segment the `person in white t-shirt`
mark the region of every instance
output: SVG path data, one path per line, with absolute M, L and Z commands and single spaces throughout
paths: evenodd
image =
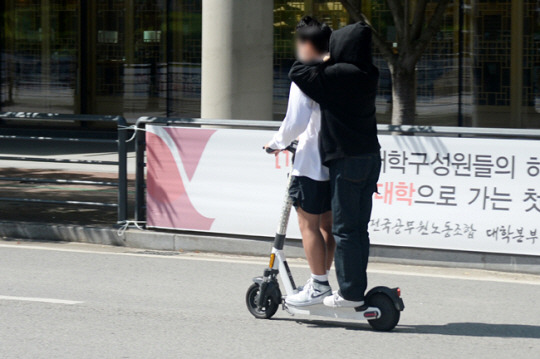
M 289 193 L 296 208 L 306 256 L 311 270 L 311 277 L 298 293 L 285 299 L 288 304 L 296 306 L 304 306 L 322 303 L 324 297 L 333 294 L 328 281 L 328 272 L 332 266 L 336 243 L 332 234 L 332 216 L 330 200 L 331 198 L 328 168 L 322 165 L 319 147 L 319 136 L 321 117 L 320 106 L 303 93 L 293 82 L 290 89 L 287 113 L 279 130 L 265 147 L 276 150 L 274 154 L 290 145 L 295 139 L 299 140 L 292 172 L 293 178 Z M 296 30 L 296 38 L 297 58 L 303 62 L 312 62 L 321 61 L 327 53 L 331 30 L 326 24 L 322 24 L 310 16 L 304 16 L 298 24 Z

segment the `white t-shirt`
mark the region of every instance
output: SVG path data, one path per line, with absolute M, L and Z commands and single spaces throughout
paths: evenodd
M 319 135 L 321 120 L 321 115 L 320 106 L 301 91 L 296 84 L 292 83 L 290 90 L 287 112 L 278 132 L 274 136 L 269 145 L 270 148 L 277 149 L 284 149 L 293 141 L 298 138 L 299 142 L 293 167 L 292 175 L 299 176 L 305 176 L 318 181 L 325 181 L 329 180 L 329 173 L 328 168 L 322 165 L 319 147 Z

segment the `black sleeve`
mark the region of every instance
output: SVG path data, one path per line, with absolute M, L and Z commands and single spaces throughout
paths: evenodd
M 298 61 L 296 61 L 293 65 L 289 73 L 290 78 L 305 94 L 318 103 L 323 103 L 328 100 L 328 93 L 327 78 L 327 64 L 304 64 Z

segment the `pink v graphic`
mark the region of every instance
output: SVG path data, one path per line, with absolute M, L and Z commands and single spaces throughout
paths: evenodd
M 165 140 L 156 134 L 150 132 L 146 133 L 147 149 L 147 221 L 149 226 L 168 228 L 206 230 L 210 229 L 214 219 L 206 217 L 199 213 L 190 200 L 178 165 L 182 165 L 189 182 L 193 178 L 207 143 L 216 130 L 177 128 L 165 128 L 167 133 L 174 144 L 167 144 Z M 182 163 L 178 164 L 172 151 L 177 151 Z
M 211 136 L 212 136 L 216 130 L 184 128 L 170 128 L 164 128 L 170 135 L 177 147 L 185 170 L 189 180 L 191 180 L 196 170 L 204 150 Z

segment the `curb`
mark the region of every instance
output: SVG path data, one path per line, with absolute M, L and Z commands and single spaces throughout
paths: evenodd
M 258 256 L 268 256 L 271 250 L 272 240 L 268 238 L 253 239 L 237 238 L 200 233 L 175 233 L 159 231 L 130 229 L 119 235 L 117 228 L 107 227 L 23 222 L 12 222 L 0 221 L 0 237 L 13 239 L 51 241 L 75 242 L 118 246 L 141 249 L 171 251 L 195 251 Z M 288 257 L 305 257 L 301 242 L 297 240 L 292 240 L 287 244 Z
M 236 238 L 211 234 L 176 232 L 176 233 L 146 230 L 127 230 L 120 236 L 117 229 L 110 227 L 104 227 L 39 223 L 29 222 L 0 222 L 0 237 L 14 239 L 76 242 L 127 247 L 152 250 L 175 251 L 190 251 L 213 252 L 242 255 L 263 256 L 269 255 L 271 248 L 272 240 L 268 238 Z M 458 251 L 372 245 L 370 261 L 410 265 L 438 266 L 443 267 L 456 267 L 535 274 L 540 274 L 540 256 L 531 256 Z M 286 252 L 289 257 L 295 257 L 306 258 L 300 240 L 289 240 L 286 246 Z

